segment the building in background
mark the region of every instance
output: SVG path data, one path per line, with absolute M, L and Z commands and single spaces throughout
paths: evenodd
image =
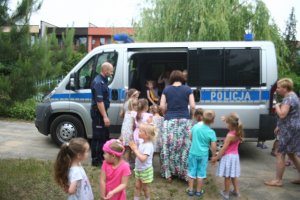
M 84 48 L 87 52 L 91 51 L 94 48 L 101 45 L 112 43 L 112 41 L 113 35 L 121 33 L 129 34 L 127 35 L 131 36 L 135 33 L 132 27 L 98 27 L 90 23 L 88 27 L 70 27 L 75 29 L 74 38 L 74 44 L 76 49 L 80 49 Z M 42 21 L 41 20 L 40 31 L 40 37 L 43 37 L 55 31 L 55 33 L 60 45 L 64 45 L 62 43 L 62 39 L 64 34 L 69 27 L 58 27 L 49 23 Z

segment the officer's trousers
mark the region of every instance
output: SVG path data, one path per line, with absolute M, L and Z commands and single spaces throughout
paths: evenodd
M 93 133 L 91 143 L 91 149 L 92 165 L 95 166 L 100 166 L 102 163 L 104 158 L 103 157 L 104 152 L 103 151 L 103 147 L 107 140 L 108 142 L 109 138 L 109 128 L 105 127 L 104 125 L 104 121 L 102 116 L 98 110 L 91 110 L 92 125 Z

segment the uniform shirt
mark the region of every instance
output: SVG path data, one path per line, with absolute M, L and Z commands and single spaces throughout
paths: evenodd
M 78 181 L 76 191 L 74 194 L 68 196 L 68 200 L 92 200 L 94 199 L 92 189 L 88 178 L 82 166 L 73 166 L 69 169 L 68 178 L 69 184 L 71 184 L 73 182 Z
M 215 131 L 210 128 L 210 127 L 203 123 L 198 123 L 193 126 L 191 131 L 192 133 L 192 144 L 189 153 L 196 156 L 208 156 L 209 149 L 211 145 L 211 142 L 216 142 L 217 140 L 216 136 Z
M 165 117 L 165 120 L 177 119 L 186 118 L 184 119 L 189 119 L 190 117 L 188 108 L 189 102 L 189 97 L 191 93 L 192 95 L 192 90 L 187 86 L 183 85 L 179 86 L 175 86 L 171 85 L 166 87 L 163 91 L 163 93 L 166 97 L 167 109 Z
M 100 102 L 104 102 L 105 107 L 106 111 L 108 109 L 110 105 L 109 96 L 108 80 L 107 78 L 102 76 L 103 75 L 97 75 L 93 81 L 91 85 L 92 97 L 92 108 L 97 108 L 97 103 Z

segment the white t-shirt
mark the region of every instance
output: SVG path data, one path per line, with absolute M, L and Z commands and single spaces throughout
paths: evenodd
M 146 161 L 142 162 L 136 157 L 135 168 L 138 171 L 146 170 L 147 169 L 151 167 L 152 167 L 152 163 L 154 148 L 154 146 L 152 142 L 147 142 L 145 143 L 141 143 L 138 148 L 140 153 L 146 155 L 148 155 L 148 157 Z
M 91 186 L 88 178 L 82 166 L 72 166 L 69 170 L 68 178 L 69 184 L 70 184 L 75 181 L 78 181 L 77 186 L 76 192 L 73 194 L 68 196 L 68 200 L 93 200 L 94 198 Z

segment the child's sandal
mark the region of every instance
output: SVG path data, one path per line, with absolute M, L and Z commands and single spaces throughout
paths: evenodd
M 197 192 L 194 194 L 198 197 L 201 197 L 203 195 L 204 191 L 205 190 L 201 190 L 201 192 Z
M 187 187 L 186 192 L 188 195 L 189 196 L 193 196 L 194 194 L 194 192 L 189 190 L 189 187 L 188 189 Z

